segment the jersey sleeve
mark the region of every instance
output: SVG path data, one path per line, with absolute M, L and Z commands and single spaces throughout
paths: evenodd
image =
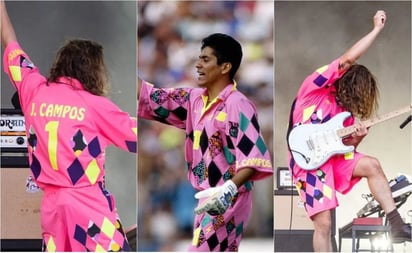
M 305 79 L 300 88 L 298 92 L 298 97 L 303 98 L 310 95 L 313 92 L 317 92 L 322 89 L 329 93 L 328 88 L 338 79 L 345 73 L 339 70 L 339 63 L 340 59 L 338 58 L 329 64 L 321 67 L 316 70 Z
M 142 81 L 142 83 L 139 97 L 138 110 L 138 117 L 145 119 L 153 120 L 157 121 L 183 129 L 185 129 L 189 109 L 190 111 L 190 98 L 191 88 L 155 88 L 152 84 Z
M 263 179 L 272 175 L 273 171 L 270 155 L 262 135 L 257 116 L 256 110 L 253 104 L 246 99 L 241 99 L 228 108 L 228 120 L 226 128 L 226 134 L 229 145 L 228 146 L 233 148 L 236 159 L 236 171 L 240 170 L 243 168 L 251 168 L 257 171 L 251 179 L 252 180 L 258 180 Z
M 119 107 L 109 100 L 106 99 L 101 102 L 101 104 L 96 112 L 98 116 L 95 123 L 100 132 L 110 144 L 112 144 L 126 151 L 133 153 L 137 153 L 137 117 L 132 117 L 126 112 L 122 111 Z
M 11 82 L 15 87 L 17 89 L 22 109 L 24 111 L 27 104 L 33 93 L 38 85 L 46 81 L 45 77 L 41 75 L 38 69 L 31 61 L 29 57 L 23 50 L 16 41 L 8 44 L 4 51 L 3 60 L 3 67 L 6 74 L 8 75 Z

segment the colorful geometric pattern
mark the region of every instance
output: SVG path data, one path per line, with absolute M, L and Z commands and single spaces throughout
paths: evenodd
M 193 165 L 189 170 L 192 175 L 192 185 L 204 188 L 212 187 L 222 184 L 229 179 L 227 175 L 232 175 L 245 161 L 247 165 L 270 175 L 272 171 L 269 153 L 261 134 L 255 110 L 243 95 L 238 92 L 234 85 L 228 85 L 211 103 L 206 106 L 207 96 L 204 89 L 186 89 L 182 88 L 172 89 L 158 89 L 149 84 L 144 82 L 139 103 L 139 117 L 148 118 L 181 128 L 186 129 L 186 150 L 187 164 Z M 253 159 L 264 159 L 269 166 L 263 168 L 252 163 Z
M 204 251 L 217 251 L 221 252 L 226 251 L 237 251 L 239 243 L 241 239 L 243 232 L 243 222 L 241 222 L 236 226 L 235 218 L 233 217 L 225 223 L 223 215 L 219 215 L 215 216 L 205 215 L 201 222 L 201 224 L 194 230 L 194 234 L 192 244 L 195 247 Z
M 327 122 L 335 115 L 345 110 L 336 101 L 334 94 L 335 90 L 333 83 L 344 74 L 339 68 L 339 58 L 328 65 L 323 66 L 315 71 L 305 79 L 298 92 L 294 106 L 291 110 L 293 118 L 292 126 L 297 126 L 303 124 L 318 124 Z M 316 170 L 309 171 L 300 169 L 296 164 L 291 155 L 289 153 L 289 167 L 291 171 L 302 200 L 304 202 L 310 216 L 326 208 L 332 208 L 336 207 L 336 194 L 334 180 L 333 164 L 330 160 Z M 352 124 L 353 118 L 346 122 L 346 124 Z M 350 159 L 351 155 L 345 155 L 345 158 Z
M 28 141 L 29 147 L 33 153 L 34 151 L 35 153 L 35 151 L 37 144 L 37 137 L 34 129 L 32 128 L 34 127 L 30 127 L 29 130 L 28 137 Z
M 10 64 L 9 69 L 12 81 L 18 82 L 22 81 L 22 68 L 24 68 L 33 69 L 34 67 L 33 63 L 28 59 L 22 55 L 17 56 L 16 54 L 16 57 L 18 57 L 19 64 L 18 66 L 14 65 L 15 66 L 11 65 Z M 18 51 L 13 51 L 13 53 L 25 53 L 22 51 L 16 50 Z
M 145 119 L 156 120 L 185 130 L 186 134 L 185 147 L 185 155 L 188 177 L 193 187 L 199 190 L 221 185 L 226 181 L 232 178 L 238 170 L 244 167 L 250 167 L 256 169 L 256 176 L 254 180 L 262 179 L 273 174 L 269 152 L 261 135 L 255 108 L 244 95 L 238 92 L 235 85 L 229 85 L 212 101 L 208 103 L 208 95 L 206 89 L 162 89 L 156 88 L 151 84 L 144 82 L 140 91 L 138 116 Z M 211 216 L 206 214 L 195 228 L 194 231 L 192 244 L 196 251 L 216 251 L 237 250 L 240 239 L 243 233 L 243 221 L 247 221 L 249 214 L 245 214 L 245 209 L 249 208 L 250 199 L 235 196 L 229 209 L 222 215 Z M 253 183 L 249 182 L 240 187 L 239 192 L 249 196 Z M 236 203 L 242 203 L 243 207 L 238 209 L 234 207 Z
M 83 164 L 78 158 L 83 151 L 87 150 L 90 157 L 96 158 L 101 155 L 101 150 L 98 138 L 96 137 L 88 143 L 87 142 L 82 134 L 80 130 L 70 139 L 73 147 L 73 161 L 67 168 L 67 173 L 71 181 L 72 185 L 76 185 L 84 175 L 90 183 L 92 185 L 96 183 L 99 177 L 102 170 L 95 159 L 91 159 L 88 164 Z M 31 169 L 36 179 L 39 177 L 41 170 L 41 166 L 34 153 L 32 156 Z
M 130 249 L 119 221 L 109 217 L 117 216 L 114 199 L 103 187 L 105 158 L 104 154 L 106 147 L 112 144 L 126 151 L 137 152 L 137 121 L 104 96 L 96 96 L 86 91 L 81 83 L 74 78 L 61 77 L 54 83 L 49 83 L 32 62 L 17 42 L 10 42 L 5 49 L 3 61 L 5 70 L 18 92 L 22 109 L 26 112 L 25 118 L 30 166 L 33 176 L 37 184 L 45 193 L 42 202 L 42 214 L 43 249 L 49 251 L 75 251 L 79 241 L 85 246 L 80 251 L 126 251 Z M 90 221 L 88 227 L 84 227 L 84 223 L 92 219 L 100 219 L 103 215 L 108 217 L 98 222 L 96 220 Z
M 130 247 L 124 234 L 122 226 L 119 220 L 117 220 L 113 224 L 108 218 L 104 218 L 101 224 L 99 225 L 90 220 L 87 228 L 83 228 L 77 224 L 75 227 L 74 239 L 81 243 L 87 251 L 94 251 L 92 252 L 101 251 L 113 252 L 126 251 L 130 251 Z
M 42 75 L 37 67 L 33 64 L 17 42 L 13 42 L 8 44 L 4 51 L 4 67 L 11 81 L 16 88 L 18 92 L 22 109 L 26 111 L 25 119 L 28 142 L 28 148 L 30 167 L 37 184 L 42 189 L 46 184 L 64 187 L 90 186 L 103 179 L 105 158 L 104 154 L 106 147 L 113 144 L 126 151 L 137 153 L 137 117 L 131 117 L 108 99 L 102 96 L 96 96 L 84 91 L 83 85 L 77 80 L 72 78 L 60 77 L 53 85 L 47 82 L 46 77 Z
M 32 154 L 32 157 L 30 165 L 31 172 L 32 172 L 35 179 L 37 179 L 39 176 L 41 172 L 41 167 L 40 163 L 37 158 L 35 154 Z
M 319 169 L 312 173 L 307 173 L 306 180 L 299 179 L 298 184 L 297 182 L 297 187 L 300 192 L 302 198 L 305 199 L 305 204 L 313 208 L 316 202 L 322 203 L 325 199 L 323 198 L 332 199 L 332 191 L 331 187 L 325 184 L 327 175 L 321 170 Z
M 87 143 L 85 139 L 81 130 L 77 130 L 79 131 L 73 136 L 72 141 L 73 150 L 78 158 L 79 155 L 80 157 L 81 152 L 84 150 L 87 145 Z
M 52 236 L 49 237 L 44 240 L 43 239 L 42 251 L 45 252 L 56 252 L 56 245 L 54 240 Z
M 325 71 L 327 71 L 329 66 L 327 65 L 324 66 L 319 68 L 316 71 L 316 73 L 320 74 L 314 79 L 313 83 L 320 87 L 324 85 L 328 79 L 329 78 L 322 75 Z

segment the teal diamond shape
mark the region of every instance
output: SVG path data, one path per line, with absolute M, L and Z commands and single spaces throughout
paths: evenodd
M 163 107 L 159 106 L 161 107 L 156 108 L 154 111 L 156 114 L 162 118 L 167 118 L 169 115 L 169 111 Z
M 250 124 L 250 120 L 241 112 L 240 111 L 239 127 L 241 130 L 241 131 L 245 132 L 249 125 Z
M 256 142 L 256 145 L 260 151 L 262 155 L 266 153 L 265 152 L 267 151 L 267 148 L 262 138 L 261 137 L 260 135 Z

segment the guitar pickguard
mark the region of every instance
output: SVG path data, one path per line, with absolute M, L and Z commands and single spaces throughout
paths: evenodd
M 343 128 L 343 121 L 351 115 L 349 112 L 341 112 L 327 122 L 320 124 L 305 124 L 297 126 L 290 132 L 289 139 L 289 146 L 293 157 L 295 161 L 302 169 L 311 170 L 318 168 L 322 165 L 334 155 L 347 153 L 354 150 L 354 146 L 347 146 L 343 144 L 342 139 L 337 134 L 337 130 Z

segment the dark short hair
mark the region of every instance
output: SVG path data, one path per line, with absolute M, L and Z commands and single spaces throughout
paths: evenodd
M 243 54 L 242 52 L 242 48 L 239 42 L 232 37 L 228 35 L 220 33 L 215 33 L 205 37 L 202 41 L 201 49 L 208 47 L 212 48 L 217 59 L 217 64 L 221 64 L 225 62 L 231 63 L 232 67 L 229 74 L 231 79 L 233 79 L 236 73 L 239 68 L 242 58 Z

